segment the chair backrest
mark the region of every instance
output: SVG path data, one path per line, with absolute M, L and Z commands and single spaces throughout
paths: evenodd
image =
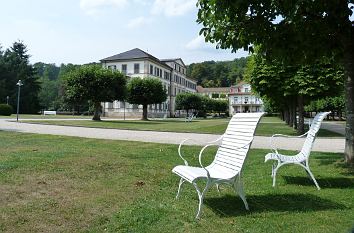
M 311 125 L 307 134 L 307 136 L 303 146 L 300 152 L 300 154 L 308 158 L 308 156 L 309 156 L 314 142 L 317 134 L 320 128 L 321 124 L 323 120 L 330 112 L 321 112 L 317 114 L 316 115 L 312 121 Z
M 221 143 L 219 147 L 212 165 L 237 173 L 241 170 L 245 159 L 251 144 L 253 140 L 255 131 L 257 126 L 260 119 L 264 113 L 236 113 L 231 119 L 226 130 Z M 243 146 L 246 147 L 239 148 Z

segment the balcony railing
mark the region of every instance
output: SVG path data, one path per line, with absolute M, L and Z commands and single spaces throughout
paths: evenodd
M 263 103 L 259 101 L 233 101 L 230 103 L 234 105 L 239 104 L 255 104 L 260 105 Z

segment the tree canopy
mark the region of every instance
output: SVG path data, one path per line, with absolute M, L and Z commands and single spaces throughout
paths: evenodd
M 185 92 L 187 93 L 179 93 L 176 97 L 175 103 L 177 111 L 178 110 L 186 110 L 188 116 L 189 111 L 192 110 L 198 110 L 202 109 L 202 96 L 198 94 L 193 93 L 189 93 Z
M 143 105 L 143 113 L 142 120 L 148 120 L 147 109 L 148 104 L 159 104 L 167 100 L 167 93 L 160 80 L 152 77 L 148 77 L 146 78 L 133 78 L 128 82 L 127 89 L 127 99 L 129 103 L 134 104 Z
M 238 81 L 243 80 L 244 76 L 245 69 L 247 62 L 248 58 L 239 58 L 232 61 L 217 61 L 219 62 L 211 61 L 207 61 L 199 63 L 193 63 L 187 66 L 187 76 L 197 80 L 197 84 L 206 87 L 228 87 L 237 83 Z
M 111 70 L 103 68 L 98 65 L 85 65 L 73 70 L 69 73 L 65 79 L 65 88 L 66 100 L 71 103 L 75 102 L 78 103 L 86 101 L 90 101 L 94 104 L 95 108 L 95 113 L 92 120 L 100 120 L 101 106 L 101 102 L 112 102 L 116 100 L 123 100 L 126 95 L 126 80 L 125 76 L 118 71 Z

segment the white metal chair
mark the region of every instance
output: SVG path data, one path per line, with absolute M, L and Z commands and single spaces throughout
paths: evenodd
M 186 116 L 185 121 L 186 122 L 192 122 L 192 120 L 197 116 L 193 113 L 190 113 Z
M 181 142 L 178 149 L 179 156 L 181 157 L 185 164 L 174 167 L 172 171 L 174 173 L 181 177 L 180 179 L 176 200 L 179 197 L 182 185 L 186 181 L 194 185 L 199 198 L 199 204 L 196 218 L 200 218 L 203 200 L 203 199 L 210 186 L 216 184 L 217 189 L 219 192 L 219 184 L 224 183 L 231 184 L 243 201 L 246 209 L 249 209 L 245 196 L 241 179 L 241 172 L 245 159 L 254 137 L 255 130 L 260 119 L 264 113 L 237 113 L 231 119 L 225 133 L 221 137 L 214 141 L 209 143 L 200 150 L 199 157 L 199 161 L 200 167 L 195 167 L 189 166 L 187 161 L 183 157 L 181 151 L 182 146 L 188 139 Z M 208 166 L 203 166 L 202 161 L 202 156 L 205 149 L 210 146 L 215 144 L 221 141 L 213 162 Z M 202 192 L 198 189 L 197 180 L 207 180 L 206 186 Z
M 318 190 L 320 190 L 320 188 L 310 169 L 309 164 L 309 158 L 311 151 L 313 145 L 317 134 L 320 128 L 321 124 L 323 120 L 330 112 L 319 112 L 314 118 L 309 128 L 309 131 L 302 135 L 298 136 L 291 136 L 279 134 L 272 135 L 270 143 L 272 148 L 272 153 L 268 153 L 265 157 L 265 163 L 269 160 L 275 160 L 278 162 L 272 165 L 272 169 L 273 187 L 275 187 L 276 179 L 276 175 L 279 168 L 284 165 L 289 164 L 296 164 L 304 168 L 315 184 Z M 280 154 L 274 143 L 274 139 L 277 137 L 282 137 L 293 138 L 295 137 L 300 138 L 305 136 L 307 135 L 303 146 L 301 150 L 298 154 L 292 156 Z

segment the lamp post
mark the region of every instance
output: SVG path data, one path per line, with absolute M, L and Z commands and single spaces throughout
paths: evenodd
M 18 91 L 17 106 L 17 123 L 18 121 L 19 108 L 20 100 L 20 93 L 21 87 L 23 84 L 21 80 L 20 79 L 16 85 L 18 86 Z
M 125 120 L 125 115 L 126 107 L 126 103 L 124 99 L 124 122 Z
M 9 96 L 6 97 L 7 103 L 8 106 L 9 104 Z

